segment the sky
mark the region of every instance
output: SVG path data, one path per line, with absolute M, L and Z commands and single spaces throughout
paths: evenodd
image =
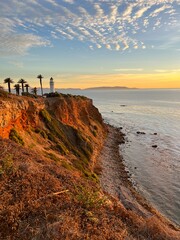
M 16 82 L 22 78 L 26 80 L 31 87 L 39 87 L 39 81 L 36 77 L 40 74 L 44 75 L 43 84 L 44 87 L 49 87 L 49 81 L 50 77 L 54 78 L 55 88 L 82 88 L 104 86 L 121 86 L 141 88 L 180 88 L 180 0 L 62 0 L 0 0 L 0 85 L 7 87 L 3 84 L 3 80 L 8 77 L 12 78 Z

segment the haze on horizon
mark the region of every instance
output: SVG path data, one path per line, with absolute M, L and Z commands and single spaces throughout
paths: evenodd
M 0 3 L 0 86 L 5 78 L 10 77 L 16 81 L 23 77 L 33 87 L 38 86 L 39 82 L 35 77 L 39 74 L 44 75 L 43 86 L 48 88 L 50 76 L 54 78 L 56 88 L 82 88 L 106 86 L 124 86 L 132 88 L 180 88 L 180 0 L 174 0 L 77 0 L 2 0 Z

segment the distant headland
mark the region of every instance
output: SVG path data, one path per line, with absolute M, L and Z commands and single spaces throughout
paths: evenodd
M 136 88 L 130 88 L 123 86 L 111 86 L 113 87 L 109 86 L 103 86 L 101 87 L 94 87 L 83 89 L 86 90 L 115 90 L 122 89 L 120 90 L 134 89 L 138 89 Z
M 57 92 L 62 91 L 85 91 L 89 90 L 87 91 L 91 90 L 89 91 L 94 90 L 103 90 L 101 91 L 106 90 L 124 90 L 139 89 L 137 88 L 130 88 L 123 86 L 100 86 L 101 87 L 97 87 L 81 88 L 56 88 L 56 90 Z M 45 91 L 46 91 L 50 90 L 48 88 L 46 89 L 45 87 Z

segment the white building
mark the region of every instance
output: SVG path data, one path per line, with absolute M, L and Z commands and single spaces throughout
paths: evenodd
M 50 93 L 53 93 L 54 91 L 54 81 L 52 77 L 50 79 Z

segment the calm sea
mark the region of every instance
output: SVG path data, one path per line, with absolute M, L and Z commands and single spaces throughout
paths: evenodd
M 180 89 L 176 90 L 110 90 L 72 91 L 71 94 L 78 94 L 87 96 L 93 99 L 94 104 L 100 111 L 105 121 L 117 127 L 122 127 L 123 131 L 126 135 L 127 141 L 124 145 L 120 146 L 123 157 L 126 165 L 131 174 L 131 178 L 138 190 L 164 215 L 173 221 L 177 224 L 180 224 Z M 138 131 L 146 133 L 144 134 L 137 134 Z M 157 148 L 153 148 L 152 145 L 157 145 Z

